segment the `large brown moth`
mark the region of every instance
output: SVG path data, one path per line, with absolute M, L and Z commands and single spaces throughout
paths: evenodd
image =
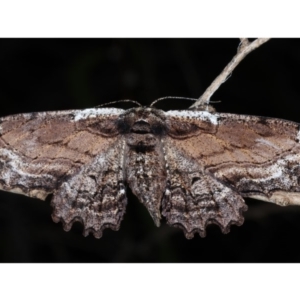
M 299 124 L 279 119 L 222 113 L 205 110 L 184 110 L 164 111 L 151 107 L 139 107 L 126 110 L 111 108 L 100 108 L 19 114 L 0 118 L 0 188 L 6 191 L 18 193 L 44 200 L 48 194 L 53 194 L 51 202 L 53 209 L 52 219 L 56 222 L 62 221 L 65 230 L 70 230 L 74 221 L 80 221 L 84 227 L 84 235 L 91 233 L 99 239 L 104 228 L 118 230 L 126 208 L 126 190 L 128 186 L 148 210 L 156 225 L 159 226 L 162 216 L 166 217 L 167 224 L 182 228 L 187 238 L 192 238 L 196 232 L 205 237 L 207 225 L 213 223 L 218 225 L 225 234 L 232 224 L 242 225 L 243 221 L 242 212 L 247 209 L 243 196 L 275 203 L 280 205 L 300 204 L 300 143 Z

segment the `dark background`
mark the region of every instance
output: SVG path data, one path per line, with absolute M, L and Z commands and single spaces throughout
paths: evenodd
M 124 99 L 134 99 L 145 105 L 162 96 L 172 96 L 199 97 L 235 54 L 239 39 L 1 39 L 0 47 L 0 116 L 26 112 L 89 108 L 106 102 Z M 232 226 L 230 234 L 223 235 L 217 226 L 208 227 L 206 238 L 200 238 L 197 234 L 193 240 L 186 240 L 181 230 L 168 227 L 164 222 L 160 228 L 156 228 L 148 212 L 129 191 L 127 211 L 118 233 L 107 229 L 100 241 L 91 236 L 83 238 L 81 224 L 75 224 L 70 232 L 63 232 L 62 225 L 51 222 L 50 196 L 45 202 L 10 193 L 0 192 L 0 261 L 5 262 L 300 262 L 300 207 L 282 207 L 250 199 L 246 200 L 249 208 L 245 215 L 245 222 L 242 227 Z M 215 105 L 217 111 L 275 117 L 300 122 L 300 39 L 273 39 L 253 52 L 240 64 L 231 77 L 211 99 L 220 102 Z M 157 108 L 166 109 L 187 109 L 192 103 L 181 100 L 173 100 L 158 103 Z M 131 106 L 123 104 L 118 107 L 127 108 Z

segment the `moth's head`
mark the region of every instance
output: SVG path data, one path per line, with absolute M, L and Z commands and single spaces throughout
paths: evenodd
M 154 108 L 144 107 L 137 107 L 129 110 L 119 117 L 118 122 L 118 129 L 120 133 L 126 135 L 126 141 L 128 145 L 138 151 L 150 151 L 154 148 L 157 143 L 158 139 L 165 134 L 166 130 L 165 120 L 165 116 L 163 111 Z

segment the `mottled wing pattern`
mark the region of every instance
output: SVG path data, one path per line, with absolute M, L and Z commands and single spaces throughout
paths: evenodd
M 78 220 L 84 223 L 86 235 L 91 230 L 97 238 L 101 235 L 102 229 L 106 227 L 117 229 L 125 209 L 126 199 L 123 194 L 122 179 L 120 175 L 119 165 L 121 154 L 122 141 L 119 136 L 116 126 L 116 120 L 123 110 L 113 109 L 88 109 L 84 110 L 77 110 L 50 112 L 21 114 L 0 118 L 0 189 L 7 191 L 19 193 L 44 200 L 48 194 L 55 193 L 52 203 L 54 207 L 53 219 L 64 223 L 65 229 L 69 229 L 74 221 Z M 110 182 L 107 186 L 98 187 L 97 183 Z M 111 198 L 110 204 L 105 203 Z
M 91 232 L 97 238 L 101 238 L 103 229 L 110 228 L 114 230 L 118 230 L 125 211 L 127 200 L 125 192 L 123 169 L 123 162 L 124 156 L 122 155 L 124 146 L 124 139 L 120 137 L 120 140 L 116 141 L 106 150 L 100 153 L 90 162 L 82 167 L 78 173 L 73 176 L 68 180 L 64 181 L 60 188 L 55 193 L 52 202 L 54 208 L 52 216 L 55 222 L 62 221 L 64 225 L 64 230 L 69 231 L 75 221 L 80 221 L 84 226 L 84 236 L 86 236 Z
M 239 224 L 243 223 L 242 211 L 247 208 L 242 197 L 249 197 L 272 202 L 282 205 L 300 203 L 300 161 L 299 124 L 277 119 L 221 113 L 211 113 L 204 111 L 171 111 L 166 113 L 167 119 L 168 135 L 164 141 L 165 154 L 168 159 L 168 187 L 163 200 L 163 213 L 166 217 L 169 224 L 182 227 L 187 237 L 192 237 L 196 231 L 204 237 L 206 224 L 217 223 L 224 232 L 228 232 L 230 224 Z

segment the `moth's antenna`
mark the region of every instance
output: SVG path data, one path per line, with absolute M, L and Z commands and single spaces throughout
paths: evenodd
M 158 102 L 166 99 L 178 99 L 185 100 L 196 101 L 199 99 L 193 98 L 182 97 L 174 96 L 167 96 L 165 97 L 164 97 L 157 99 L 151 103 L 150 107 L 151 107 Z
M 123 102 L 130 102 L 135 104 L 141 107 L 141 104 L 136 101 L 127 99 L 123 100 L 113 101 L 111 102 L 105 103 L 101 105 L 96 106 L 95 108 L 97 108 L 112 104 Z

